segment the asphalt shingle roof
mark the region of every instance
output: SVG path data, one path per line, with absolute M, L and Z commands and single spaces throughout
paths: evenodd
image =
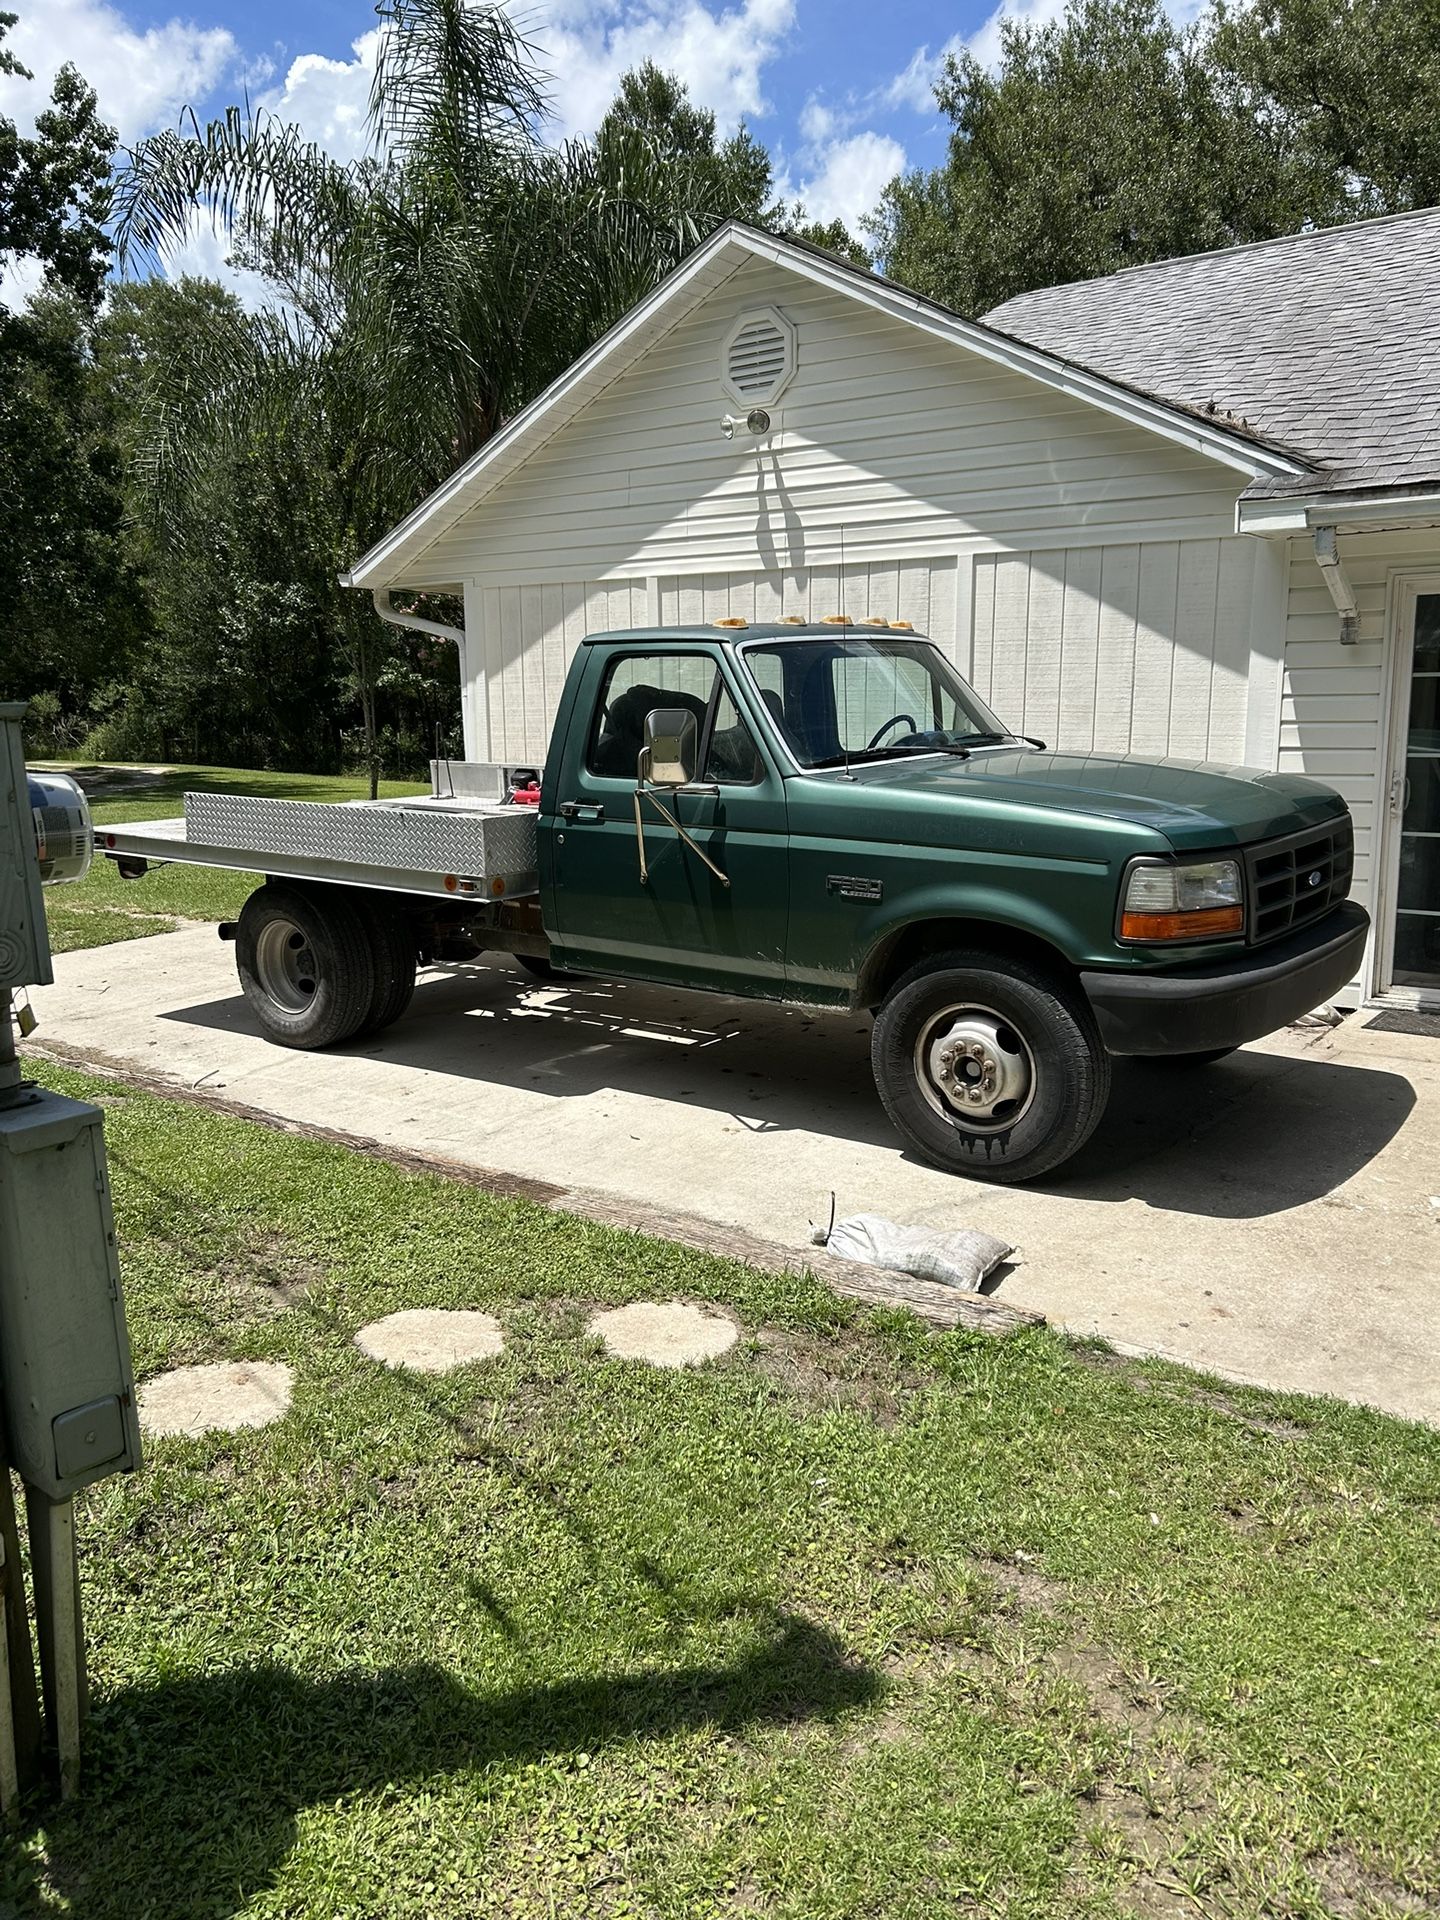
M 987 326 L 1153 396 L 1266 437 L 1298 453 L 1318 470 L 1305 480 L 1259 479 L 1248 490 L 1251 495 L 1411 488 L 1440 482 L 1440 211 L 1439 207 L 1160 263 L 1021 295 L 983 316 Z

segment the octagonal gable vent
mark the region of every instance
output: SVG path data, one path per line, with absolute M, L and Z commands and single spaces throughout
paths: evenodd
M 722 380 L 725 390 L 738 405 L 749 407 L 774 402 L 794 375 L 796 355 L 794 326 L 777 310 L 769 307 L 740 314 L 727 334 L 722 347 Z

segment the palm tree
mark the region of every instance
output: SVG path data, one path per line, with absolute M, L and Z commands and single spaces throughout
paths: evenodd
M 759 213 L 769 163 L 727 142 L 744 166 L 696 165 L 696 128 L 686 119 L 684 155 L 663 138 L 665 114 L 695 113 L 675 91 L 612 115 L 603 138 L 548 147 L 541 136 L 546 94 L 534 53 L 504 6 L 465 0 L 394 0 L 381 10 L 382 34 L 369 102 L 369 148 L 361 160 L 341 165 L 288 124 L 233 108 L 218 120 L 143 140 L 126 156 L 113 203 L 121 267 L 152 267 L 204 217 L 228 235 L 234 257 L 260 270 L 277 294 L 276 305 L 251 316 L 219 311 L 174 378 L 157 369 L 144 465 L 145 489 L 156 525 L 181 531 L 177 505 L 223 448 L 262 445 L 316 462 L 329 479 L 336 572 L 471 454 L 727 215 Z M 373 791 L 379 775 L 373 687 L 386 633 L 362 597 L 336 589 L 336 619 L 360 702 Z

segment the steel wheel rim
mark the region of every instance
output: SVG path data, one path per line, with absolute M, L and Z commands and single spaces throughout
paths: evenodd
M 939 1010 L 923 1024 L 915 1044 L 913 1062 L 917 1086 L 929 1106 L 946 1121 L 968 1132 L 995 1134 L 1013 1127 L 1027 1112 L 1033 1100 L 1037 1077 L 1032 1051 L 1016 1024 L 990 1008 L 971 1003 L 957 1003 Z
M 300 927 L 288 919 L 278 918 L 268 922 L 261 930 L 256 943 L 255 972 L 264 993 L 283 1012 L 293 1015 L 304 1013 L 313 1001 L 319 985 L 318 967 L 307 937 Z

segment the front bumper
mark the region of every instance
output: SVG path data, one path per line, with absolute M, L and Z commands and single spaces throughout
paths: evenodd
M 1346 900 L 1328 915 L 1289 938 L 1195 966 L 1156 973 L 1082 972 L 1080 976 L 1108 1052 L 1120 1055 L 1184 1054 L 1238 1046 L 1280 1028 L 1330 999 L 1358 973 L 1369 932 L 1369 916 L 1360 905 Z

